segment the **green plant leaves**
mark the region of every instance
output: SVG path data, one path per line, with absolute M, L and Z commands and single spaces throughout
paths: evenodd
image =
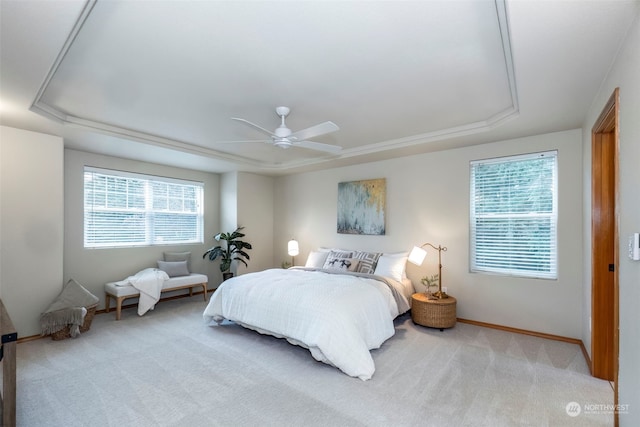
M 220 270 L 224 273 L 230 270 L 232 262 L 235 260 L 242 263 L 246 266 L 249 266 L 245 260 L 250 260 L 250 255 L 244 251 L 252 249 L 252 245 L 239 239 L 246 236 L 240 231 L 245 227 L 240 227 L 230 233 L 226 233 L 222 232 L 215 235 L 214 238 L 217 241 L 224 241 L 225 245 L 218 245 L 209 249 L 203 254 L 203 258 L 208 257 L 212 262 L 219 257 L 221 258 Z

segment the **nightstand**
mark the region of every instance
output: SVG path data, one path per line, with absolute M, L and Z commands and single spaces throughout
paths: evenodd
M 457 300 L 450 296 L 444 299 L 428 299 L 426 294 L 422 293 L 414 293 L 412 296 L 411 316 L 414 323 L 424 326 L 438 328 L 442 331 L 445 328 L 450 328 L 456 325 L 456 306 Z

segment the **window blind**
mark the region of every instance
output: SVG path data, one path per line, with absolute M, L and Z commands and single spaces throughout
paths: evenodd
M 504 158 L 474 161 L 470 165 L 471 188 L 470 207 L 470 237 L 471 271 L 550 279 L 557 279 L 557 151 L 553 151 Z
M 84 168 L 84 246 L 89 248 L 110 247 L 142 246 L 168 244 L 203 243 L 203 183 L 88 167 Z

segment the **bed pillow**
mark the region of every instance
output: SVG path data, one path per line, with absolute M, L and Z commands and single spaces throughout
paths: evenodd
M 190 274 L 187 267 L 187 261 L 177 261 L 173 262 L 165 261 L 161 261 L 157 261 L 158 267 L 162 271 L 166 272 L 169 277 L 173 277 L 186 276 Z
M 374 274 L 377 263 L 382 253 L 357 251 L 353 257 L 359 260 L 357 271 L 358 272 L 369 274 Z
M 328 268 L 332 268 L 333 264 L 334 264 L 333 259 L 340 258 L 344 259 L 348 258 L 352 258 L 353 254 L 352 252 L 333 250 L 331 250 L 328 254 L 323 266 L 323 268 L 327 269 Z
M 191 269 L 190 256 L 191 258 L 191 252 L 164 252 L 164 261 L 171 262 L 187 261 L 187 270 L 190 271 Z
M 374 274 L 379 276 L 388 277 L 401 283 L 405 275 L 405 268 L 408 256 L 408 253 L 399 253 L 397 254 L 382 254 L 378 261 Z
M 352 258 L 333 257 L 328 257 L 325 263 L 325 269 L 350 271 L 352 272 L 356 272 L 359 264 L 359 260 Z
M 310 268 L 323 268 L 325 262 L 330 252 L 314 251 L 309 253 L 305 266 L 305 267 Z
M 320 247 L 316 250 L 322 252 L 329 252 L 333 251 L 340 252 L 352 252 L 354 251 L 339 248 L 331 247 Z
M 321 247 L 316 250 L 319 252 L 324 252 L 331 253 L 329 252 L 341 253 L 345 253 L 353 255 L 354 251 L 352 250 L 348 250 L 337 248 L 331 248 Z

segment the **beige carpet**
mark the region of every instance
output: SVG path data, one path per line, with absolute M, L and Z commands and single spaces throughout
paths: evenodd
M 614 402 L 610 383 L 590 377 L 579 346 L 464 324 L 443 332 L 414 325 L 407 314 L 396 320 L 396 335 L 372 353 L 377 368 L 372 380 L 366 382 L 346 376 L 337 369 L 315 361 L 307 350 L 290 345 L 286 341 L 258 334 L 233 324 L 210 327 L 201 320 L 205 302 L 198 296 L 160 303 L 155 310 L 139 318 L 134 309 L 123 310 L 123 320 L 115 322 L 114 313 L 97 315 L 90 331 L 75 339 L 54 342 L 49 338 L 18 344 L 18 426 L 27 426 L 327 426 L 613 426 L 613 414 L 587 409 Z M 567 414 L 566 407 L 571 401 L 580 404 L 583 412 L 573 418 Z

